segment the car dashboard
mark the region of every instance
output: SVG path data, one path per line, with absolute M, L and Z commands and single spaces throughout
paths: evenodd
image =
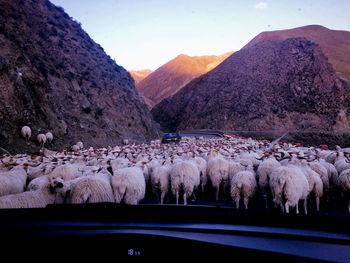
M 313 216 L 284 215 L 276 213 L 267 213 L 263 211 L 245 211 L 228 208 L 204 206 L 149 205 L 125 206 L 105 203 L 103 204 L 71 205 L 55 205 L 42 209 L 4 210 L 0 211 L 0 228 L 2 239 L 7 240 L 2 247 L 3 255 L 16 253 L 18 257 L 28 258 L 34 252 L 44 260 L 52 256 L 57 257 L 63 253 L 73 260 L 90 259 L 95 257 L 101 259 L 120 258 L 137 260 L 146 259 L 157 261 L 180 259 L 188 261 L 192 258 L 228 258 L 246 260 L 264 259 L 275 261 L 291 261 L 295 262 L 326 261 L 347 262 L 350 258 L 350 238 L 348 225 L 349 217 L 328 218 Z

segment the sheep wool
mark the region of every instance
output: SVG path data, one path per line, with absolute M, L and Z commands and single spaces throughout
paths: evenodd
M 224 196 L 225 194 L 225 189 L 229 182 L 229 175 L 228 177 L 229 171 L 229 162 L 217 155 L 217 156 L 209 158 L 208 163 L 207 170 L 208 176 L 210 179 L 213 187 L 215 188 L 216 192 L 216 200 L 220 199 L 219 198 L 219 192 L 221 183 L 224 182 Z
M 245 209 L 248 209 L 248 203 L 250 198 L 255 194 L 257 187 L 257 183 L 255 177 L 255 173 L 251 171 L 240 171 L 233 176 L 231 182 L 231 191 L 230 189 L 231 196 L 234 201 L 236 205 L 236 208 L 239 208 L 239 204 L 241 195 L 243 196 L 244 205 Z
M 47 183 L 45 186 L 35 191 L 28 191 L 16 194 L 13 194 L 0 197 L 0 208 L 44 208 L 47 204 L 59 203 L 55 201 L 58 200 L 57 196 L 65 194 L 62 190 L 59 194 L 52 188 Z M 59 199 L 63 201 L 63 198 Z M 63 187 L 62 185 L 62 189 L 64 189 Z
M 29 139 L 31 136 L 31 130 L 29 126 L 23 126 L 21 130 L 21 134 L 26 140 L 30 140 Z
M 73 189 L 71 189 L 71 203 L 87 203 L 110 202 L 115 202 L 113 192 L 111 185 L 111 175 L 98 173 L 97 174 L 91 175 L 84 177 L 79 178 L 75 183 Z
M 117 203 L 121 203 L 123 200 L 125 204 L 135 205 L 139 203 L 143 199 L 145 195 L 146 188 L 145 181 L 142 170 L 137 167 L 128 167 L 115 170 L 112 177 L 112 186 L 114 194 L 115 200 Z
M 150 181 L 151 179 L 152 190 L 159 198 L 158 193 L 159 191 L 160 193 L 160 203 L 163 204 L 164 198 L 168 192 L 169 188 L 170 180 L 170 176 L 171 166 L 169 165 L 162 165 L 164 166 L 159 166 L 154 169 L 154 171 L 151 176 Z
M 25 189 L 27 177 L 27 173 L 26 172 L 22 167 L 18 166 L 8 171 L 0 173 L 0 196 L 4 196 L 6 195 L 20 193 L 24 191 Z
M 45 135 L 46 134 L 38 134 L 37 136 L 37 140 L 40 145 L 43 146 L 45 145 L 43 144 L 45 144 L 47 139 Z
M 173 194 L 176 198 L 176 204 L 180 203 L 179 202 L 179 194 L 181 187 L 185 193 L 183 195 L 184 205 L 187 205 L 187 199 L 192 195 L 194 190 L 199 186 L 200 180 L 200 173 L 196 165 L 193 161 L 179 161 L 174 164 L 170 172 L 171 189 Z
M 296 166 L 293 165 L 281 166 L 274 169 L 273 170 L 270 175 L 270 186 L 273 198 L 273 202 L 278 206 L 280 206 L 283 213 L 285 208 L 286 213 L 289 213 L 289 207 L 296 207 L 296 212 L 298 215 L 299 211 L 298 204 L 300 200 L 304 200 L 304 204 L 305 214 L 307 214 L 307 198 L 310 191 L 308 182 L 302 171 Z M 283 195 L 286 200 L 283 207 Z

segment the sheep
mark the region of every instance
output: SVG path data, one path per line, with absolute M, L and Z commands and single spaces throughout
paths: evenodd
M 112 170 L 112 171 L 116 171 L 116 170 L 121 168 L 125 168 L 131 165 L 130 161 L 126 158 L 120 157 L 119 158 L 112 160 L 109 162 L 110 166 Z M 113 175 L 113 172 L 112 173 Z
M 116 203 L 121 203 L 122 199 L 125 204 L 135 205 L 139 203 L 139 201 L 143 199 L 145 195 L 145 188 L 146 190 L 145 179 L 143 173 L 141 169 L 137 167 L 127 167 L 125 168 L 120 168 L 113 172 L 112 181 L 112 185 L 114 196 Z
M 329 183 L 329 177 L 330 179 L 327 169 L 318 161 L 313 161 L 308 163 L 309 167 L 319 175 L 322 181 L 323 186 L 325 193 L 328 193 L 329 191 L 330 186 Z
M 304 206 L 305 214 L 307 214 L 307 198 L 309 194 L 309 184 L 306 178 L 301 170 L 296 166 L 292 165 L 283 166 L 277 167 L 273 169 L 270 175 L 270 181 L 269 181 L 271 192 L 273 197 L 273 201 L 276 205 L 281 207 L 282 212 L 284 212 L 284 206 L 286 213 L 289 213 L 289 207 L 293 207 L 296 206 L 296 213 L 299 214 L 298 204 L 300 200 L 304 200 Z M 286 200 L 283 207 L 283 195 Z
M 216 201 L 218 201 L 219 197 L 219 192 L 220 186 L 223 181 L 224 185 L 224 199 L 225 197 L 225 191 L 226 187 L 229 183 L 228 177 L 229 169 L 229 162 L 219 156 L 215 156 L 217 157 L 209 158 L 207 167 L 207 171 L 208 177 L 209 177 L 213 187 L 215 188 L 216 194 Z
M 170 181 L 170 177 L 171 167 L 170 165 L 164 165 L 160 166 L 157 166 L 154 170 L 152 174 L 150 179 L 152 187 L 153 193 L 156 193 L 158 197 L 158 191 L 160 191 L 161 195 L 160 199 L 160 203 L 163 204 L 164 196 L 168 193 Z
M 298 166 L 299 168 L 303 173 L 307 180 L 309 184 L 309 190 L 314 193 L 316 201 L 316 210 L 319 211 L 320 198 L 323 196 L 323 183 L 321 179 L 320 175 L 310 168 L 308 163 L 305 158 L 301 157 L 295 158 L 297 157 L 293 156 L 289 163 Z
M 7 195 L 0 197 L 0 208 L 44 208 L 46 205 L 56 203 L 62 203 L 65 194 L 67 189 L 64 184 L 59 184 L 56 188 L 52 188 L 49 183 L 43 187 L 35 191 L 28 191 L 20 193 Z
M 26 188 L 27 191 L 35 191 L 40 189 L 47 185 L 49 182 L 48 176 L 46 175 L 42 175 L 30 181 Z
M 347 199 L 348 203 L 348 210 L 350 214 L 350 200 L 349 196 L 350 188 L 350 169 L 348 169 L 343 171 L 338 175 L 333 177 L 332 180 L 332 181 L 337 189 L 339 189 L 342 197 L 345 195 Z
M 199 186 L 200 182 L 200 173 L 195 163 L 191 161 L 179 161 L 174 164 L 170 172 L 170 176 L 171 188 L 173 194 L 176 198 L 176 204 L 180 203 L 179 202 L 179 194 L 181 187 L 185 193 L 183 195 L 184 205 L 187 205 L 187 199 L 193 194 L 194 190 Z
M 31 135 L 31 128 L 28 126 L 23 126 L 21 130 L 21 135 L 28 141 L 30 139 Z
M 340 152 L 334 163 L 334 165 L 337 170 L 339 174 L 343 171 L 349 169 L 350 169 L 350 163 L 345 156 L 343 152 Z
M 37 136 L 37 140 L 39 144 L 43 147 L 46 142 L 46 138 L 45 134 L 38 134 Z
M 79 147 L 80 150 L 83 149 L 83 143 L 80 141 L 75 144 Z
M 81 149 L 80 148 L 79 146 L 75 144 L 76 145 L 71 146 L 72 151 L 77 152 Z
M 267 159 L 266 159 L 260 163 L 257 170 L 257 174 L 259 187 L 263 196 L 265 200 L 265 208 L 269 207 L 268 206 L 267 203 L 268 199 L 269 185 L 269 176 L 272 171 L 277 167 L 281 166 L 281 165 L 275 158 L 271 157 Z
M 48 175 L 48 179 L 50 184 L 52 187 L 56 187 L 58 183 L 64 181 L 68 181 L 80 176 L 82 176 L 81 167 L 80 165 L 72 164 L 65 164 L 57 167 Z
M 51 163 L 40 163 L 36 166 L 28 166 L 27 170 L 28 178 L 26 178 L 30 181 L 45 174 L 48 174 L 52 172 L 52 170 L 56 167 Z
M 51 143 L 53 139 L 53 134 L 51 132 L 47 132 L 45 135 L 46 137 L 46 141 L 49 143 Z
M 115 202 L 114 196 L 111 184 L 111 175 L 106 171 L 84 177 L 78 178 L 71 189 L 70 197 L 71 199 L 71 203 L 88 203 L 109 202 Z
M 252 166 L 246 167 L 235 161 L 229 161 L 229 181 L 231 182 L 232 177 L 237 173 L 241 171 L 244 171 L 248 169 L 246 168 L 250 169 L 254 169 L 253 168 Z
M 255 169 L 257 169 L 261 161 L 259 160 L 260 156 L 257 153 L 253 152 L 246 152 L 242 154 L 239 157 L 239 159 L 249 159 L 251 161 L 254 168 Z
M 234 174 L 231 180 L 231 188 L 230 192 L 232 198 L 236 204 L 236 208 L 240 208 L 239 207 L 240 196 L 243 195 L 244 205 L 245 209 L 248 209 L 248 205 L 249 199 L 250 198 L 255 194 L 257 188 L 257 184 L 255 176 L 255 174 L 253 171 L 249 171 L 245 170 L 247 171 L 239 171 L 238 173 Z
M 0 173 L 0 196 L 4 196 L 6 195 L 20 193 L 24 191 L 25 189 L 27 177 L 27 173 L 25 169 L 21 166 L 17 166 L 8 171 Z
M 316 207 L 317 213 L 319 210 L 320 199 L 323 195 L 323 183 L 319 174 L 317 173 L 308 166 L 308 164 L 303 161 L 304 162 L 300 162 L 298 166 L 299 168 L 303 173 L 307 180 L 309 184 L 309 191 L 314 193 L 316 201 Z
M 205 159 L 200 157 L 195 157 L 194 160 L 197 164 L 197 166 L 200 172 L 200 182 L 201 188 L 203 193 L 204 192 L 204 188 L 207 183 L 208 178 L 207 173 L 207 163 Z

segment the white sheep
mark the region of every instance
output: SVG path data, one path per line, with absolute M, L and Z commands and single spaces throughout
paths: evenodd
M 199 186 L 200 182 L 200 173 L 194 161 L 177 161 L 173 166 L 170 172 L 170 176 L 171 188 L 173 194 L 176 198 L 176 204 L 180 203 L 179 202 L 179 193 L 182 187 L 184 193 L 183 195 L 184 205 L 187 205 L 187 199 L 193 194 L 195 189 Z
M 63 165 L 58 166 L 48 175 L 48 179 L 51 186 L 54 187 L 60 182 L 67 181 L 71 180 L 80 176 L 82 176 L 82 166 L 75 164 L 65 164 Z
M 310 191 L 308 182 L 305 176 L 301 170 L 297 166 L 291 165 L 286 166 L 281 166 L 274 169 L 273 170 L 270 175 L 270 181 L 269 181 L 271 192 L 273 197 L 273 201 L 276 205 L 281 207 L 283 213 L 285 208 L 286 213 L 289 213 L 289 207 L 296 207 L 296 213 L 299 214 L 298 204 L 300 200 L 304 200 L 304 204 L 305 214 L 307 214 L 307 198 Z M 283 195 L 286 200 L 283 206 Z
M 339 152 L 339 154 L 335 161 L 334 165 L 337 170 L 339 174 L 343 171 L 349 169 L 350 169 L 350 163 L 345 156 L 343 152 Z
M 197 164 L 197 166 L 200 172 L 200 183 L 202 191 L 203 192 L 204 192 L 204 188 L 207 183 L 208 179 L 207 172 L 207 163 L 205 159 L 201 157 L 195 157 L 194 160 Z
M 157 166 L 154 170 L 150 178 L 153 193 L 157 194 L 158 198 L 158 191 L 160 191 L 160 203 L 163 204 L 164 197 L 165 197 L 168 192 L 170 183 L 170 179 L 171 165 L 163 165 L 161 166 Z
M 28 191 L 16 194 L 12 194 L 0 197 L 0 208 L 44 208 L 46 205 L 56 203 L 62 203 L 62 200 L 64 200 L 64 196 L 66 192 L 66 187 L 62 184 L 60 184 L 57 189 L 52 188 L 48 183 L 45 186 L 35 191 Z
M 277 167 L 281 166 L 281 165 L 275 158 L 271 157 L 267 159 L 266 159 L 259 164 L 257 171 L 257 175 L 259 187 L 263 196 L 265 200 L 265 208 L 267 208 L 267 204 L 269 189 L 269 176 L 273 170 Z
M 45 135 L 46 137 L 46 141 L 49 143 L 51 143 L 53 139 L 53 134 L 51 132 L 47 132 Z
M 301 164 L 301 166 L 298 166 L 304 174 L 309 184 L 309 188 L 310 192 L 314 193 L 316 201 L 316 210 L 319 211 L 320 199 L 323 195 L 323 184 L 320 175 L 318 174 L 313 170 L 305 164 Z
M 21 133 L 24 138 L 28 141 L 30 139 L 31 135 L 31 128 L 28 126 L 23 126 L 21 130 Z
M 332 181 L 336 188 L 340 190 L 341 195 L 344 199 L 344 194 L 346 199 L 347 197 L 348 202 L 348 210 L 350 213 L 350 199 L 348 196 L 348 194 L 350 190 L 350 169 L 348 169 L 343 171 L 342 171 L 339 175 L 332 177 Z
M 44 187 L 49 183 L 48 177 L 47 175 L 43 175 L 38 177 L 30 181 L 26 188 L 27 191 L 35 191 L 40 189 Z
M 20 193 L 24 191 L 25 189 L 27 177 L 27 173 L 25 169 L 21 166 L 17 166 L 8 171 L 2 172 L 0 174 L 0 196 L 4 196 L 6 195 Z
M 83 149 L 83 143 L 80 141 L 75 144 L 79 147 L 80 150 Z
M 313 161 L 308 163 L 309 167 L 319 175 L 321 179 L 323 184 L 323 188 L 326 194 L 327 193 L 329 192 L 330 184 L 330 177 L 327 170 L 324 165 L 323 165 L 318 161 Z
M 46 142 L 47 139 L 46 138 L 45 134 L 38 134 L 37 136 L 37 140 L 39 144 L 43 147 Z
M 219 194 L 220 186 L 223 182 L 224 186 L 224 199 L 225 197 L 225 190 L 226 188 L 229 184 L 229 162 L 218 155 L 212 158 L 209 158 L 207 168 L 207 173 L 212 185 L 215 189 L 216 193 L 216 200 L 217 202 L 219 198 Z
M 130 166 L 131 164 L 131 163 L 127 158 L 121 157 L 119 157 L 109 162 L 113 172 L 121 168 L 125 168 Z
M 248 209 L 248 204 L 249 200 L 255 193 L 257 188 L 257 184 L 255 176 L 255 173 L 252 171 L 241 171 L 235 174 L 234 174 L 231 180 L 231 191 L 230 189 L 231 196 L 236 205 L 236 208 L 239 208 L 239 204 L 241 195 L 243 196 L 244 205 L 245 209 Z
M 71 146 L 72 151 L 77 152 L 81 149 L 80 148 L 79 146 L 75 144 L 76 145 Z
M 139 203 L 139 201 L 143 199 L 145 195 L 146 188 L 145 181 L 142 170 L 137 167 L 128 167 L 124 168 L 120 168 L 113 172 L 112 181 L 112 186 L 114 194 L 115 200 L 118 204 L 123 200 L 125 204 L 135 205 Z
M 230 161 L 229 162 L 229 181 L 231 182 L 232 177 L 237 173 L 241 171 L 243 171 L 247 170 L 247 167 L 244 166 L 237 162 L 233 160 L 232 160 Z M 249 166 L 248 169 L 253 169 L 253 167 L 251 166 Z
M 115 201 L 113 192 L 111 184 L 111 175 L 107 172 L 102 172 L 92 175 L 78 178 L 75 182 L 73 188 L 72 186 L 70 195 L 71 203 L 88 203 L 109 202 L 113 202 Z

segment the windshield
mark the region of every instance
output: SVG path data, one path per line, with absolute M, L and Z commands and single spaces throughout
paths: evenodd
M 136 205 L 218 206 L 239 211 L 265 211 L 269 213 L 327 216 L 348 216 L 350 211 L 350 48 L 349 1 L 181 1 L 48 0 L 14 1 L 0 0 L 0 124 L 0 208 L 44 208 L 50 205 L 105 203 Z

